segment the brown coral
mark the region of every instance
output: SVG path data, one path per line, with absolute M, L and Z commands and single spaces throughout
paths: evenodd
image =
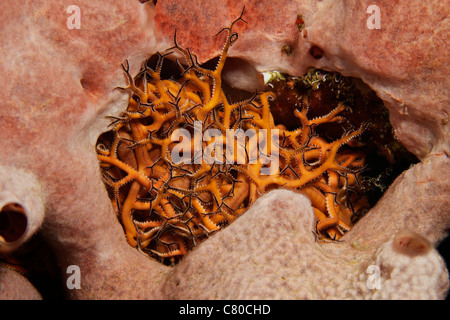
M 129 86 L 120 89 L 130 92 L 130 102 L 126 111 L 113 121 L 114 128 L 99 139 L 97 151 L 104 178 L 125 230 L 129 244 L 159 259 L 181 257 L 200 240 L 231 222 L 242 213 L 263 193 L 276 187 L 281 187 L 300 190 L 308 195 L 312 202 L 317 220 L 317 234 L 335 240 L 351 229 L 353 213 L 367 207 L 358 190 L 360 173 L 365 164 L 365 154 L 349 143 L 364 132 L 365 124 L 356 129 L 351 126 L 338 138 L 330 141 L 317 135 L 316 127 L 328 124 L 349 122 L 340 114 L 347 108 L 342 102 L 325 114 L 310 119 L 308 96 L 304 96 L 300 106 L 292 112 L 298 121 L 297 129 L 289 130 L 281 123 L 275 123 L 269 103 L 277 97 L 271 92 L 257 92 L 247 100 L 231 103 L 222 89 L 222 72 L 229 48 L 239 36 L 233 29 L 236 22 L 243 21 L 242 15 L 218 33 L 228 33 L 215 69 L 211 70 L 199 65 L 195 55 L 178 45 L 176 35 L 174 47 L 149 59 L 135 78 L 130 75 L 128 65 L 123 66 L 129 82 Z M 163 77 L 166 56 L 175 53 L 182 56 L 186 65 L 179 63 L 179 77 L 175 80 L 173 75 Z M 173 157 L 181 136 L 184 147 L 189 147 L 188 155 L 177 161 Z M 246 140 L 235 141 L 238 130 L 244 131 L 253 130 Z M 216 130 L 221 136 L 207 137 L 207 130 Z M 203 139 L 203 146 L 196 142 L 197 134 Z M 183 141 L 193 136 L 194 140 Z

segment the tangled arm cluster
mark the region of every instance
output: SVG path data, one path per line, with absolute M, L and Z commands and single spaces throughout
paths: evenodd
M 276 189 L 260 197 L 244 215 L 187 254 L 179 264 L 172 268 L 149 259 L 128 245 L 104 187 L 95 152 L 97 138 L 109 124 L 106 115 L 120 115 L 129 98 L 113 88 L 127 86 L 119 65 L 127 58 L 130 62 L 130 74 L 136 74 L 147 56 L 172 46 L 174 28 L 182 45 L 196 52 L 200 63 L 218 55 L 209 39 L 237 16 L 243 7 L 235 1 L 211 5 L 209 1 L 158 1 L 156 6 L 132 0 L 115 4 L 105 1 L 80 1 L 82 29 L 68 29 L 66 23 L 70 1 L 33 1 L 22 5 L 12 0 L 0 3 L 3 57 L 0 67 L 2 78 L 1 106 L 2 150 L 0 157 L 1 215 L 10 219 L 1 225 L 0 249 L 3 255 L 13 254 L 36 233 L 45 239 L 55 256 L 61 277 L 66 280 L 68 266 L 79 265 L 81 272 L 81 289 L 64 289 L 67 298 L 144 298 L 148 299 L 183 298 L 444 298 L 448 289 L 448 274 L 444 262 L 434 248 L 446 235 L 449 228 L 448 97 L 448 49 L 448 9 L 438 1 L 417 4 L 423 9 L 411 13 L 411 4 L 395 7 L 387 1 L 379 2 L 383 20 L 381 30 L 365 29 L 367 1 L 246 1 L 247 24 L 238 29 L 240 39 L 229 53 L 241 67 L 236 69 L 230 64 L 223 79 L 249 79 L 258 73 L 249 71 L 245 78 L 238 70 L 266 71 L 276 69 L 295 75 L 302 75 L 310 65 L 361 78 L 384 100 L 391 113 L 391 121 L 398 137 L 421 161 L 398 177 L 375 207 L 336 243 L 316 242 L 313 233 L 314 215 L 309 198 L 292 191 Z M 0 269 L 0 296 L 7 298 L 40 298 L 25 277 L 3 265 Z M 368 285 L 370 265 L 380 269 L 380 288 Z M 312 46 L 320 48 L 324 54 L 319 58 L 310 54 Z M 301 32 L 295 22 L 300 13 L 306 25 Z M 285 44 L 292 50 L 288 56 L 282 48 Z M 398 23 L 400 17 L 407 17 L 408 23 Z M 26 216 L 26 228 L 21 219 Z

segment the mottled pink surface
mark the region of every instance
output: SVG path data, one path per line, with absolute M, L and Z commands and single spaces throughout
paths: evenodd
M 3 181 L 11 181 L 23 201 L 31 222 L 43 219 L 41 233 L 54 250 L 63 280 L 68 266 L 79 265 L 81 272 L 81 289 L 66 290 L 66 297 L 87 299 L 254 298 L 399 298 L 443 298 L 448 288 L 448 274 L 441 258 L 434 249 L 419 259 L 407 258 L 390 250 L 392 238 L 398 230 L 410 229 L 426 237 L 434 246 L 447 234 L 450 224 L 448 141 L 448 40 L 449 34 L 448 1 L 377 2 L 381 10 L 381 30 L 370 30 L 365 27 L 369 1 L 169 1 L 159 0 L 155 10 L 150 3 L 142 4 L 138 1 L 77 1 L 81 11 L 81 29 L 68 30 L 66 20 L 71 15 L 65 11 L 72 1 L 20 1 L 5 0 L 0 3 L 0 46 L 1 54 L 0 128 L 2 133 L 0 163 Z M 339 244 L 323 244 L 315 242 L 311 231 L 313 215 L 308 200 L 294 192 L 278 191 L 269 193 L 235 223 L 199 246 L 175 268 L 166 267 L 146 257 L 127 244 L 121 227 L 115 216 L 101 179 L 94 147 L 97 138 L 109 123 L 104 115 L 116 115 L 127 106 L 127 96 L 113 89 L 126 84 L 120 63 L 129 58 L 132 74 L 136 73 L 142 61 L 152 53 L 171 46 L 175 27 L 179 43 L 188 46 L 204 61 L 217 55 L 224 39 L 213 36 L 241 12 L 244 2 L 246 24 L 238 23 L 239 39 L 230 50 L 230 55 L 249 63 L 258 71 L 277 70 L 301 76 L 310 65 L 362 78 L 388 105 L 397 137 L 423 161 L 399 177 L 376 206 Z M 0 297 L 24 297 L 20 288 L 27 288 L 23 278 L 14 276 L 9 271 L 0 273 Z M 384 267 L 383 289 L 376 293 L 364 288 L 369 263 Z M 301 34 L 294 23 L 298 13 L 303 14 L 307 27 Z M 322 48 L 325 55 L 315 60 L 308 52 L 313 44 Z M 37 213 L 26 206 L 33 199 L 45 209 Z M 425 282 L 407 282 L 420 273 Z M 281 49 L 284 44 L 290 46 L 293 52 L 289 56 Z M 29 176 L 29 184 L 15 177 Z M 225 268 L 221 260 L 231 264 L 233 268 Z M 403 270 L 402 276 L 392 276 L 397 270 Z M 0 200 L 10 199 L 4 193 L 0 193 Z

